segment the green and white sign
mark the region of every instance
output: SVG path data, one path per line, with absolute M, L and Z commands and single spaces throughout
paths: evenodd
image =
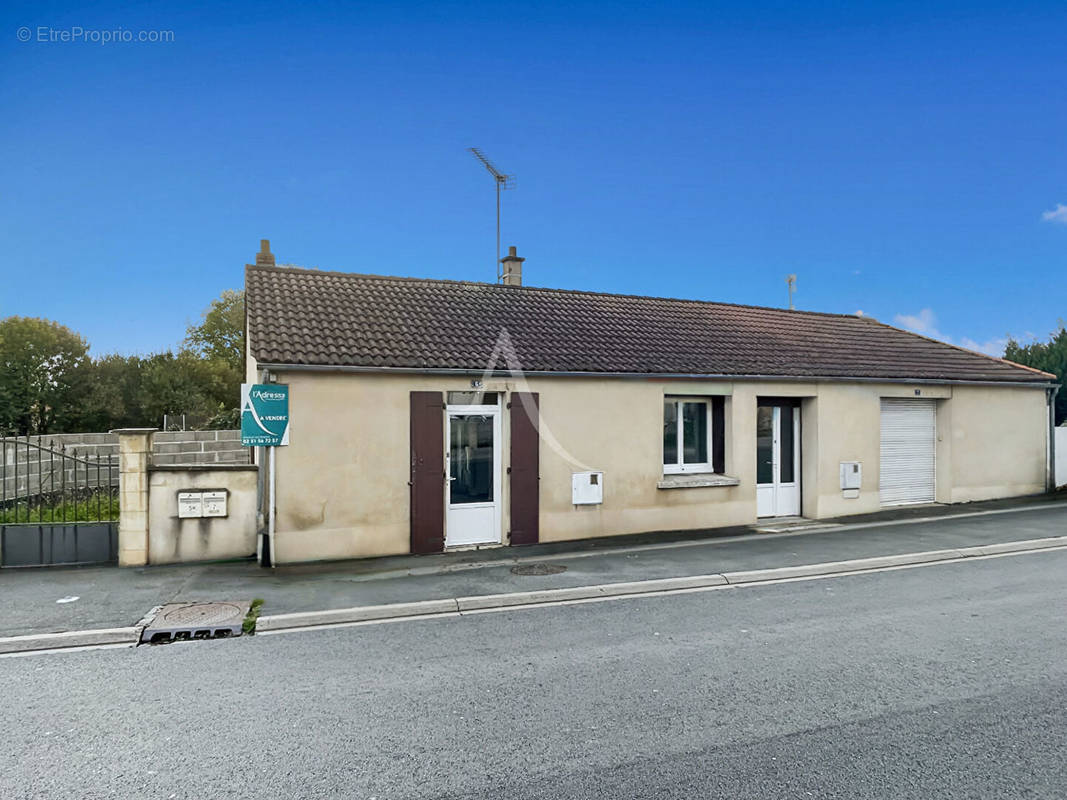
M 289 444 L 289 385 L 273 384 L 241 384 L 241 442 L 243 446 L 283 446 Z

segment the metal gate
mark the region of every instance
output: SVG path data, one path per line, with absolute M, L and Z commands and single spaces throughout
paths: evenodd
M 16 567 L 108 563 L 116 563 L 118 548 L 119 474 L 117 453 L 80 453 L 37 437 L 0 437 L 0 567 Z

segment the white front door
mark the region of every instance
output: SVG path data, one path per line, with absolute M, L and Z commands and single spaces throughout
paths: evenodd
M 800 515 L 800 408 L 795 406 L 757 405 L 757 517 L 796 516 Z
M 445 547 L 495 543 L 501 543 L 501 507 L 500 502 L 501 480 L 501 418 L 499 406 L 448 406 L 447 412 L 446 455 L 446 518 Z

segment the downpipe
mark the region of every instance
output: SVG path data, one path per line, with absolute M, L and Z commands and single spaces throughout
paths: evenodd
M 1061 386 L 1056 385 L 1048 389 L 1048 413 L 1049 417 L 1048 440 L 1047 492 L 1054 493 L 1057 488 L 1057 477 L 1055 471 L 1056 467 L 1055 418 L 1056 399 Z

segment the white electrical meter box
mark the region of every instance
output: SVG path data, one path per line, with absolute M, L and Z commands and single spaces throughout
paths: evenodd
M 854 461 L 852 462 L 840 462 L 840 488 L 843 490 L 860 490 L 862 482 L 862 462 Z
M 178 511 L 178 518 L 198 518 L 203 516 L 203 492 L 181 491 L 177 493 Z
M 207 491 L 203 492 L 203 517 L 227 517 L 227 493 L 224 489 L 223 491 Z
M 589 504 L 601 504 L 603 500 L 603 472 L 582 472 L 572 474 L 572 503 L 576 505 Z

